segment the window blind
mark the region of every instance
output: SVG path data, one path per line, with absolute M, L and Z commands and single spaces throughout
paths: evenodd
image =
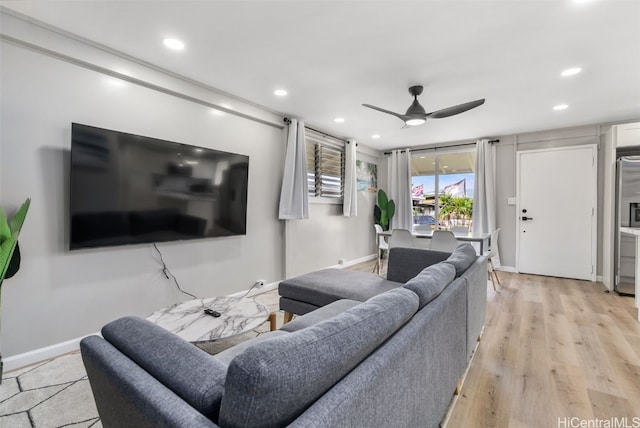
M 305 132 L 307 152 L 308 185 L 309 197 L 321 197 L 339 199 L 343 198 L 344 166 L 344 142 L 336 138 L 330 137 L 308 129 Z

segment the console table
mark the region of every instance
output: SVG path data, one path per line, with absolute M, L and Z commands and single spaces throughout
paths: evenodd
M 214 298 L 195 299 L 173 305 L 159 310 L 150 315 L 147 319 L 188 341 L 196 343 L 216 340 L 236 335 L 256 328 L 262 324 L 268 319 L 271 321 L 271 329 L 275 330 L 275 314 L 271 313 L 265 306 L 251 299 L 234 297 L 212 297 Z M 210 309 L 220 313 L 220 317 L 215 317 L 205 314 L 204 309 Z

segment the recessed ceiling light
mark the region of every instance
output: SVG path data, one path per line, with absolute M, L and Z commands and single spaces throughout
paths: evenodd
M 380 135 L 376 134 L 375 134 L 370 137 L 373 139 L 379 139 L 380 137 Z
M 582 69 L 578 67 L 573 67 L 575 68 L 570 68 L 565 70 L 561 72 L 561 76 L 565 77 L 570 76 L 576 75 L 582 71 Z
M 344 123 L 345 121 L 345 119 L 341 117 L 339 117 L 334 119 L 334 122 L 339 123 Z
M 282 89 L 277 89 L 274 91 L 274 95 L 282 97 L 286 96 L 289 93 L 286 90 Z
M 553 107 L 553 110 L 558 111 L 564 110 L 568 108 L 568 105 L 566 104 L 560 104 Z
M 168 48 L 174 50 L 183 50 L 185 46 L 183 42 L 179 40 L 172 38 L 166 38 L 163 40 L 163 44 Z

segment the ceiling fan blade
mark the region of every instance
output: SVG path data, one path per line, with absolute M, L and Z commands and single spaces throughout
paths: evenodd
M 426 114 L 426 118 L 443 118 L 462 113 L 469 110 L 484 104 L 485 99 L 477 99 L 479 100 L 472 101 L 454 106 L 449 107 Z
M 361 104 L 364 106 L 378 111 L 392 115 L 397 117 L 404 121 L 408 120 L 408 116 L 398 113 L 388 110 L 378 107 L 368 104 Z

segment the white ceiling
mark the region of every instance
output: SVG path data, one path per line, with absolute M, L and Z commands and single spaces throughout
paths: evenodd
M 607 0 L 467 1 L 151 1 L 1 1 L 1 5 L 283 114 L 304 118 L 308 124 L 338 136 L 350 137 L 378 149 L 419 146 L 435 143 L 640 118 L 640 2 Z M 419 100 L 428 112 L 479 98 L 487 98 L 484 105 L 457 116 L 431 120 L 421 126 L 403 129 L 400 119 L 360 106 L 365 102 L 404 114 L 412 100 L 406 88 L 417 83 L 426 87 Z M 161 43 L 164 37 L 177 37 L 187 45 L 182 52 L 168 51 Z M 575 77 L 560 77 L 561 70 L 578 66 L 584 71 Z M 285 88 L 290 94 L 283 99 L 272 95 L 275 88 Z M 552 110 L 553 105 L 566 103 L 570 107 L 560 113 Z M 333 123 L 336 116 L 346 119 L 342 124 Z

